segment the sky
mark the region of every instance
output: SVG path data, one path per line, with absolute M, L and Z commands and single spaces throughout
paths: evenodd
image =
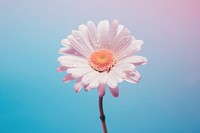
M 200 2 L 197 0 L 98 0 L 76 0 L 72 1 L 66 0 L 20 0 L 16 1 L 12 0 L 1 0 L 0 3 L 0 109 L 0 133 L 7 133 L 102 133 L 101 124 L 99 119 L 98 104 L 98 94 L 96 89 L 86 92 L 82 90 L 78 93 L 74 93 L 73 86 L 74 82 L 66 83 L 61 82 L 66 73 L 57 73 L 56 70 L 59 65 L 56 59 L 60 56 L 58 50 L 63 46 L 59 43 L 70 34 L 72 30 L 77 29 L 80 24 L 85 24 L 90 20 L 97 24 L 100 21 L 106 19 L 110 21 L 116 19 L 130 30 L 133 36 L 144 41 L 142 49 L 138 54 L 148 58 L 148 64 L 144 66 L 139 66 L 138 69 L 142 76 L 141 81 L 137 84 L 131 84 L 124 82 L 119 84 L 119 98 L 113 98 L 108 89 L 104 98 L 104 108 L 108 131 L 110 133 L 196 133 L 200 133 L 200 51 L 199 53 L 200 45 Z

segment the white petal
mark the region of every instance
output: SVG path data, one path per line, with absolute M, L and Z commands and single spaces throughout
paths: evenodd
M 109 72 L 108 75 L 107 83 L 109 87 L 113 88 L 117 87 L 117 81 L 115 79 L 113 74 Z
M 123 48 L 123 47 L 127 47 L 130 43 L 133 37 L 131 36 L 129 30 L 127 28 L 123 28 L 121 32 L 119 32 L 119 33 L 115 38 L 113 45 L 113 49 L 112 50 L 117 53 L 117 52 Z
M 69 55 L 60 56 L 58 59 L 59 63 L 60 61 L 61 66 L 72 67 L 90 67 L 89 64 L 88 60 L 79 56 L 70 55 L 68 54 Z
M 64 55 L 68 54 L 78 56 L 82 56 L 80 53 L 73 48 L 68 47 L 64 47 L 60 49 L 59 52 L 60 54 L 64 54 Z
M 100 48 L 107 49 L 108 48 L 109 40 L 109 24 L 108 20 L 103 20 L 105 21 L 100 21 L 98 25 L 98 29 L 97 32 L 99 36 L 99 42 Z
M 92 53 L 94 50 L 92 46 L 91 47 L 89 40 L 88 42 L 88 37 L 84 37 L 87 36 L 84 34 L 88 34 L 86 32 L 88 31 L 85 29 L 87 31 L 83 31 L 83 28 L 82 30 L 81 28 L 82 32 L 74 30 L 73 29 L 72 33 L 74 37 L 75 39 L 76 37 L 76 39 L 82 48 L 89 53 Z
M 77 92 L 79 92 L 81 89 L 83 85 L 82 86 L 81 78 L 77 79 L 74 85 L 74 90 Z
M 118 60 L 131 56 L 135 54 L 139 51 L 141 50 L 141 45 L 142 47 L 143 41 L 141 40 L 132 40 L 131 44 L 126 47 L 123 48 L 119 51 L 118 51 L 116 55 L 118 55 L 116 57 Z
M 131 71 L 133 72 L 128 72 L 124 73 L 126 74 L 124 78 L 124 80 L 128 81 L 126 82 L 134 83 L 138 83 L 141 78 L 141 76 L 139 72 L 137 71 Z
M 142 46 L 144 42 L 141 40 L 134 40 L 131 44 L 133 45 L 133 49 L 137 52 L 141 50 L 141 46 Z
M 66 47 L 69 47 L 71 45 L 69 41 L 67 40 L 69 39 L 62 39 L 61 42 L 62 45 Z
M 90 88 L 97 88 L 99 86 L 98 77 L 95 77 L 90 83 L 90 85 L 89 83 Z
M 98 72 L 97 72 L 93 70 L 91 71 L 85 75 L 83 76 L 82 81 L 84 85 L 86 85 L 90 83 L 98 74 Z
M 119 67 L 113 67 L 109 73 L 109 75 L 112 75 L 112 78 L 118 83 L 122 82 L 123 80 L 122 76 L 123 78 L 123 76 L 119 70 Z
M 115 65 L 118 69 L 119 69 L 123 71 L 128 71 L 135 70 L 136 69 L 135 65 L 134 65 L 130 63 L 124 62 L 126 63 L 120 63 L 122 64 L 118 63 Z
M 89 36 L 92 43 L 94 46 L 97 42 L 97 29 L 95 25 L 92 21 L 88 21 L 87 24 Z
M 89 38 L 88 27 L 87 26 L 82 24 L 82 25 L 79 26 L 79 31 L 82 36 L 85 40 L 85 41 L 89 42 L 90 39 Z
M 91 71 L 92 71 L 94 70 L 89 67 L 87 68 L 88 67 L 83 68 L 85 67 L 81 68 L 83 67 L 79 68 L 69 68 L 67 71 L 68 74 L 69 72 L 72 76 L 73 77 L 77 78 L 81 77 L 86 74 L 90 72 Z
M 130 63 L 136 65 L 134 66 L 143 65 L 147 63 L 147 59 L 145 57 L 139 56 L 132 56 L 122 59 L 116 63 L 119 64 Z
M 82 43 L 77 40 L 77 38 L 75 38 L 75 37 L 71 35 L 72 36 L 70 36 L 67 38 L 71 45 L 70 46 L 72 47 L 77 51 L 84 56 L 84 57 L 89 58 L 89 57 L 91 53 L 86 47 L 86 46 L 83 45 L 82 47 Z
M 100 84 L 98 87 L 98 92 L 100 97 L 103 97 L 105 95 L 106 89 L 106 84 Z
M 118 25 L 117 34 L 118 36 L 119 34 L 120 33 L 124 30 L 124 27 L 125 29 L 124 25 Z
M 118 21 L 117 20 L 113 20 L 110 27 L 109 34 L 109 44 L 110 42 L 109 50 L 111 46 L 112 48 L 113 46 L 112 47 L 113 43 L 118 31 Z
M 104 73 L 99 73 L 99 75 L 98 79 L 100 84 L 105 84 L 107 81 L 107 74 L 108 76 L 107 72 L 102 72 Z
M 117 86 L 113 88 L 111 87 L 109 87 L 111 93 L 114 97 L 118 97 L 119 95 L 119 93 L 118 86 Z

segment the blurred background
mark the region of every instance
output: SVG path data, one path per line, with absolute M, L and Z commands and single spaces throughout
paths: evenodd
M 196 0 L 88 0 L 16 0 L 0 0 L 0 109 L 0 133 L 102 133 L 101 124 L 99 119 L 98 104 L 98 94 L 96 89 L 86 93 L 83 89 L 79 94 L 74 92 L 72 82 L 66 84 L 61 81 L 66 73 L 57 73 L 56 70 L 59 65 L 57 61 L 58 51 L 61 47 L 60 40 L 71 34 L 71 30 L 77 29 L 80 24 L 84 24 L 89 20 L 93 20 L 96 24 L 101 20 L 107 19 L 111 21 L 114 19 L 118 19 L 120 23 L 126 26 L 137 39 L 141 39 L 145 42 L 139 55 L 147 57 L 149 61 L 147 65 L 138 67 L 142 77 L 141 81 L 137 84 L 131 84 L 124 82 L 120 84 L 120 97 L 114 98 L 108 90 L 104 98 L 104 109 L 109 133 L 200 133 L 200 51 L 200 2 Z

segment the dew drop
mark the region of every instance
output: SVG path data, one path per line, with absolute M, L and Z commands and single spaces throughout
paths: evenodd
M 132 69 L 135 67 L 132 65 L 129 67 Z
M 126 77 L 126 73 L 123 73 L 123 77 Z
M 77 40 L 80 40 L 80 37 L 77 37 Z
M 77 67 L 77 65 L 75 64 L 71 65 L 74 67 Z
M 126 57 L 128 55 L 125 54 L 122 56 Z
M 142 59 L 139 57 L 138 56 L 136 60 L 139 61 Z

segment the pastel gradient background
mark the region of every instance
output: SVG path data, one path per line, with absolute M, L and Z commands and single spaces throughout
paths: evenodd
M 139 84 L 129 84 L 124 82 L 120 84 L 120 96 L 117 98 L 112 97 L 108 90 L 104 99 L 104 107 L 107 119 L 107 124 L 109 133 L 200 133 L 200 7 L 200 2 L 197 0 L 107 0 L 75 0 L 71 1 L 65 0 L 1 0 L 0 3 L 0 133 L 100 133 L 102 132 L 98 109 L 98 94 L 95 89 L 87 93 L 82 90 L 80 93 L 76 94 L 73 89 L 73 82 L 65 84 L 61 81 L 65 73 L 57 73 L 56 70 L 59 65 L 57 61 L 58 51 L 61 47 L 60 41 L 68 35 L 81 24 L 91 20 L 97 24 L 100 20 L 108 19 L 109 20 L 118 19 L 120 23 L 126 26 L 136 38 L 141 39 L 145 42 L 142 50 L 139 54 L 148 58 L 148 65 L 137 68 L 143 76 Z

